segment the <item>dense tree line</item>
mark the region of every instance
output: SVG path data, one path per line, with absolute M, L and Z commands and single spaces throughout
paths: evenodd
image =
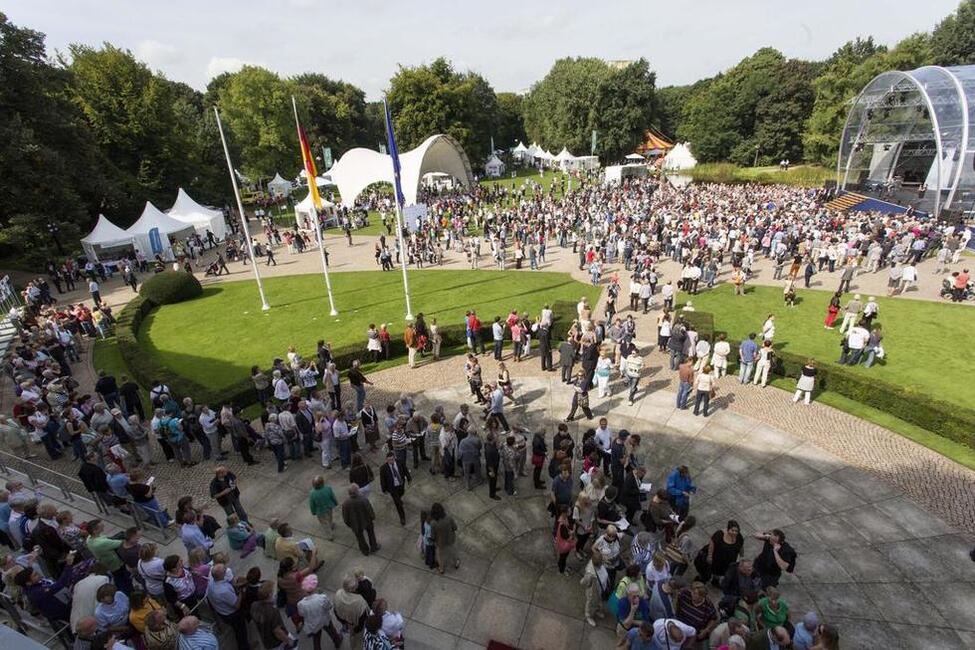
M 124 227 L 137 218 L 146 199 L 168 208 L 180 185 L 200 201 L 221 205 L 231 196 L 212 107 L 219 106 L 237 167 L 250 178 L 295 177 L 301 166 L 291 106 L 292 95 L 316 155 L 327 146 L 335 159 L 356 145 L 375 149 L 385 142 L 382 103 L 367 101 L 363 90 L 315 71 L 287 78 L 253 65 L 212 78 L 204 93 L 167 78 L 114 45 L 72 45 L 63 57 L 49 57 L 42 33 L 11 24 L 0 12 L 0 207 L 0 256 L 14 251 L 43 257 L 52 245 L 48 224 L 57 223 L 63 240 L 71 243 L 91 226 L 99 212 Z M 675 139 L 688 140 L 700 161 L 729 160 L 742 164 L 777 162 L 780 158 L 833 165 L 848 103 L 868 80 L 884 70 L 975 63 L 975 0 L 964 0 L 956 12 L 942 20 L 931 33 L 913 34 L 889 49 L 866 37 L 846 43 L 822 63 L 792 59 L 765 47 L 722 73 L 686 86 L 656 87 L 655 74 L 643 58 L 621 68 L 594 58 L 562 58 L 525 96 L 498 92 L 477 72 L 456 70 L 446 58 L 396 71 L 387 89 L 401 150 L 409 150 L 434 133 L 448 133 L 461 143 L 476 169 L 488 155 L 492 139 L 499 149 L 534 140 L 555 153 L 564 146 L 577 155 L 590 152 L 592 131 L 596 132 L 596 152 L 605 160 L 615 160 L 637 147 L 650 126 Z
M 963 0 L 956 12 L 942 20 L 931 33 L 915 33 L 890 48 L 875 44 L 871 37 L 861 38 L 843 44 L 824 63 L 786 60 L 781 53 L 769 48 L 762 49 L 721 74 L 686 86 L 672 86 L 658 89 L 655 123 L 667 136 L 691 142 L 695 155 L 703 162 L 730 160 L 740 164 L 772 164 L 785 157 L 795 162 L 802 160 L 831 166 L 835 164 L 839 140 L 850 102 L 872 77 L 891 69 L 908 70 L 926 65 L 953 66 L 975 64 L 975 0 Z

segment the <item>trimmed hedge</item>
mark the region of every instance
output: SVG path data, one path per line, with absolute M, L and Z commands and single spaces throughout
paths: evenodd
M 139 291 L 140 295 L 152 301 L 157 305 L 173 304 L 199 297 L 203 294 L 202 285 L 194 275 L 180 271 L 165 271 L 154 275 L 144 282 Z
M 975 410 L 949 403 L 915 391 L 909 387 L 894 384 L 858 373 L 827 360 L 819 359 L 816 382 L 818 390 L 828 390 L 868 406 L 878 409 L 905 421 L 964 445 L 975 448 Z M 796 354 L 776 347 L 772 374 L 798 379 L 809 356 Z M 706 312 L 690 312 L 695 325 L 711 320 L 713 337 L 727 332 L 713 329 L 713 315 Z M 727 338 L 732 348 L 728 366 L 739 367 L 737 351 L 740 341 Z
M 121 355 L 134 379 L 143 386 L 150 387 L 154 379 L 168 385 L 175 397 L 192 396 L 197 404 L 205 403 L 215 408 L 227 404 L 244 407 L 256 402 L 256 394 L 251 380 L 246 376 L 228 387 L 216 388 L 204 386 L 167 368 L 145 353 L 138 340 L 138 334 L 144 317 L 159 306 L 155 301 L 141 294 L 126 305 L 117 317 L 116 339 Z M 550 304 L 555 315 L 551 335 L 553 350 L 557 348 L 557 341 L 563 340 L 576 315 L 576 303 L 561 301 Z M 332 350 L 333 358 L 338 368 L 347 369 L 355 359 L 363 360 L 363 369 L 368 370 L 369 364 L 364 361 L 371 357 L 364 342 Z M 440 325 L 444 349 L 466 345 L 466 328 L 461 322 L 454 325 Z M 406 358 L 406 348 L 401 336 L 392 336 L 390 343 L 390 357 Z M 484 323 L 481 330 L 482 339 L 489 348 L 492 339 L 491 326 L 494 315 L 484 314 Z

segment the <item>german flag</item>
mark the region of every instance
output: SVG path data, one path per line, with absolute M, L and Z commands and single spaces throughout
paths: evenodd
M 309 189 L 315 209 L 320 212 L 322 209 L 322 203 L 317 184 L 317 172 L 309 143 L 307 137 L 298 120 L 297 111 L 295 106 L 295 114 L 297 131 L 300 145 L 304 168 L 306 173 Z

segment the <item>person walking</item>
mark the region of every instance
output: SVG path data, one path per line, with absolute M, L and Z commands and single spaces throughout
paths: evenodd
M 684 409 L 688 408 L 688 402 L 694 380 L 694 362 L 693 358 L 687 358 L 678 368 L 679 383 L 675 406 L 679 409 Z
M 461 565 L 456 552 L 456 536 L 457 526 L 453 518 L 447 514 L 443 505 L 436 501 L 432 506 L 430 512 L 432 533 L 437 556 L 439 560 L 439 573 L 443 574 L 448 566 L 458 569 Z
M 508 422 L 505 417 L 504 412 L 504 392 L 501 385 L 495 385 L 491 393 L 490 402 L 488 409 L 488 418 L 495 418 L 501 426 L 503 431 L 509 431 L 510 429 Z
M 497 494 L 498 475 L 501 459 L 496 437 L 493 432 L 489 432 L 486 437 L 484 449 L 485 463 L 487 473 L 489 490 L 489 498 L 493 500 L 502 500 Z
M 840 292 L 836 292 L 831 296 L 827 311 L 827 315 L 824 321 L 824 329 L 834 329 L 834 324 L 841 308 L 841 301 L 842 295 Z
M 622 373 L 626 380 L 630 405 L 633 405 L 638 388 L 641 373 L 643 366 L 643 360 L 637 348 L 633 345 L 629 354 L 623 358 L 623 364 Z
M 741 384 L 747 384 L 750 379 L 752 370 L 757 359 L 758 347 L 755 341 L 757 334 L 753 332 L 739 345 L 739 360 L 740 364 L 739 373 L 739 379 Z
M 335 535 L 335 525 L 333 519 L 333 511 L 338 505 L 333 489 L 325 483 L 323 475 L 316 475 L 312 482 L 312 489 L 309 495 L 309 506 L 311 513 L 328 532 L 330 540 L 334 541 Z
M 573 421 L 575 417 L 576 410 L 581 408 L 587 419 L 593 419 L 594 416 L 589 405 L 588 382 L 586 382 L 582 372 L 577 371 L 573 383 L 574 389 L 572 393 L 571 409 L 565 420 L 567 423 Z
M 407 523 L 402 499 L 405 493 L 406 482 L 412 479 L 409 470 L 406 465 L 397 460 L 392 452 L 388 452 L 386 457 L 386 461 L 380 470 L 380 484 L 382 492 L 390 495 L 396 508 L 402 527 Z
M 563 383 L 571 383 L 572 379 L 572 371 L 577 351 L 575 344 L 568 339 L 561 344 L 559 351 L 559 363 L 561 371 L 561 378 Z
M 846 329 L 855 325 L 860 312 L 862 308 L 861 298 L 860 294 L 855 294 L 852 300 L 848 302 L 844 310 L 844 316 L 839 331 L 842 334 Z
M 370 502 L 360 494 L 359 486 L 354 483 L 348 487 L 348 497 L 341 505 L 343 522 L 351 529 L 356 538 L 361 552 L 367 556 L 380 550 L 380 546 L 376 540 L 374 528 L 375 513 Z
M 471 432 L 462 439 L 458 444 L 458 454 L 464 477 L 466 486 L 469 491 L 483 480 L 480 461 L 482 446 L 482 441 L 476 432 Z

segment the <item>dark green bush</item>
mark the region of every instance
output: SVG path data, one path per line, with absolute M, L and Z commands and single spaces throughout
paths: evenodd
M 200 282 L 191 274 L 180 271 L 164 271 L 151 277 L 142 284 L 140 291 L 141 296 L 152 301 L 157 305 L 163 305 L 181 302 L 202 296 L 203 290 Z
M 689 323 L 693 325 L 698 334 L 699 339 L 713 342 L 714 336 L 714 315 L 708 312 L 694 311 L 685 311 L 679 310 L 677 314 Z M 656 335 L 654 335 L 652 340 L 656 340 Z

